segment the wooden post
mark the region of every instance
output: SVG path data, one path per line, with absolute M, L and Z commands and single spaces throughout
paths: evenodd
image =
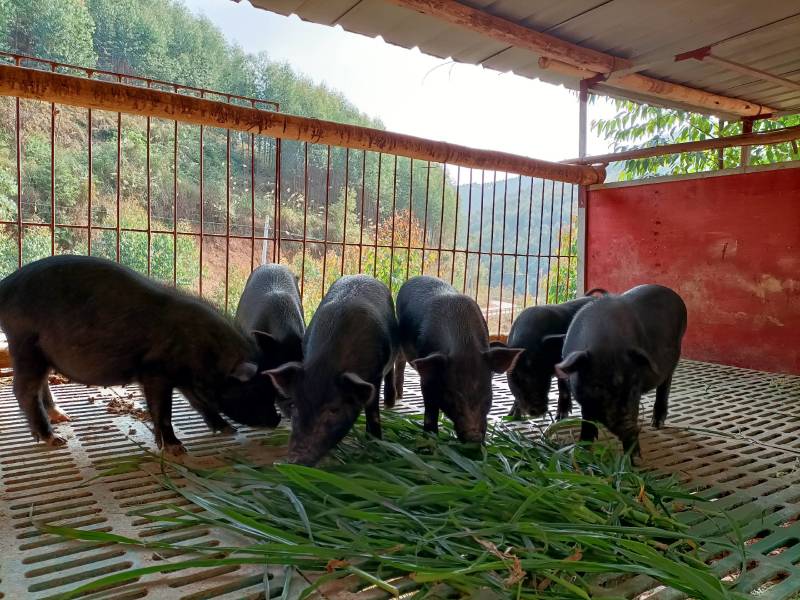
M 722 113 L 740 116 L 763 117 L 776 112 L 773 108 L 742 100 L 719 95 L 679 84 L 675 84 L 638 74 L 630 74 L 601 81 L 603 85 L 636 93 L 669 102 L 681 104 L 718 114 Z M 590 79 L 596 77 L 598 73 L 573 66 L 564 62 L 542 57 L 538 62 L 540 68 L 548 70 L 570 77 L 581 79 Z
M 0 95 L 44 101 L 61 104 L 153 117 L 245 132 L 285 139 L 391 154 L 437 163 L 445 163 L 483 170 L 500 171 L 576 184 L 592 184 L 604 180 L 604 168 L 561 164 L 500 152 L 482 150 L 380 130 L 285 114 L 163 91 L 7 65 L 0 65 Z
M 741 166 L 744 167 L 748 166 L 750 161 L 750 146 L 741 146 Z M 742 119 L 743 131 L 743 135 L 752 134 L 753 130 L 753 119 Z
M 588 194 L 587 186 L 580 184 L 578 195 L 577 224 L 577 261 L 576 272 L 577 278 L 576 289 L 577 295 L 584 295 L 586 288 L 586 228 L 587 222 L 586 213 Z M 588 99 L 588 85 L 582 80 L 579 95 L 578 156 L 583 159 L 587 153 L 587 131 L 588 123 L 587 119 Z

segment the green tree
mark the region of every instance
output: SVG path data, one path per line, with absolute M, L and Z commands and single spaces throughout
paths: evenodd
M 734 135 L 742 133 L 742 122 L 725 122 L 710 116 L 619 100 L 615 102 L 618 113 L 609 119 L 599 119 L 592 123 L 593 129 L 611 144 L 615 152 L 636 148 L 702 140 L 717 137 Z M 711 150 L 624 161 L 621 178 L 626 180 L 658 175 L 677 175 L 716 169 L 719 165 L 719 152 Z M 797 147 L 789 143 L 751 147 L 750 164 L 756 165 L 800 159 Z M 800 115 L 791 115 L 772 120 L 759 120 L 754 123 L 754 131 L 763 131 L 800 124 Z M 734 147 L 723 150 L 722 159 L 724 169 L 741 165 L 741 148 Z
M 32 2 L 28 0 L 0 0 L 0 49 L 58 61 L 87 66 L 94 66 L 96 59 L 92 41 L 95 24 L 83 0 L 49 0 Z

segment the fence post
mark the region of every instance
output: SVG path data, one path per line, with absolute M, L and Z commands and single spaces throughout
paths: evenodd
M 578 295 L 583 295 L 586 289 L 585 280 L 586 256 L 586 212 L 587 186 L 579 184 L 577 218 L 577 246 L 576 291 Z M 581 81 L 579 95 L 579 113 L 578 150 L 579 158 L 584 158 L 587 153 L 587 120 L 588 86 L 585 81 Z

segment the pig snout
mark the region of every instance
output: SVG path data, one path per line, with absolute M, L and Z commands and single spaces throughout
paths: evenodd
M 290 463 L 308 467 L 312 467 L 316 465 L 322 457 L 323 453 L 319 451 L 315 451 L 312 447 L 298 444 L 293 444 L 290 442 L 287 460 Z

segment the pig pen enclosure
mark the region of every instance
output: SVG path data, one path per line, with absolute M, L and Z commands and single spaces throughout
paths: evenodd
M 649 17 L 660 29 L 614 46 L 621 32 L 608 24 L 631 21 L 619 0 L 583 11 L 564 6 L 548 12 L 506 3 L 405 1 L 280 2 L 257 0 L 254 5 L 386 39 L 396 44 L 571 86 L 580 91 L 580 159 L 556 163 L 283 114 L 278 99 L 250 98 L 24 56 L 0 54 L 0 149 L 13 167 L 0 211 L 0 268 L 4 275 L 37 258 L 60 253 L 88 254 L 114 259 L 156 279 L 198 293 L 232 315 L 250 270 L 266 261 L 287 264 L 298 274 L 307 318 L 333 282 L 344 273 L 370 273 L 396 291 L 405 280 L 420 273 L 438 276 L 478 301 L 493 338 L 503 339 L 515 317 L 526 307 L 568 300 L 595 286 L 619 292 L 646 281 L 667 284 L 685 297 L 690 323 L 673 386 L 667 427 L 657 430 L 643 424 L 641 473 L 652 478 L 631 501 L 648 511 L 648 495 L 662 476 L 673 475 L 699 500 L 692 508 L 668 501 L 686 538 L 716 540 L 697 549 L 699 560 L 745 595 L 781 600 L 800 597 L 800 486 L 798 480 L 800 413 L 800 163 L 749 167 L 748 148 L 800 140 L 800 126 L 750 134 L 754 121 L 799 111 L 796 50 L 800 17 L 788 1 L 757 10 L 740 1 L 724 23 L 713 9 L 700 6 L 678 40 L 661 28 L 669 10 Z M 9 385 L 0 385 L 0 501 L 3 557 L 0 561 L 0 597 L 57 598 L 102 577 L 121 578 L 83 596 L 102 598 L 293 598 L 321 577 L 345 571 L 348 575 L 321 585 L 316 598 L 410 598 L 424 582 L 412 573 L 384 581 L 334 557 L 324 569 L 224 562 L 231 548 L 244 544 L 249 531 L 230 531 L 203 517 L 216 509 L 185 494 L 193 478 L 187 471 L 165 487 L 157 462 L 136 462 L 154 446 L 138 388 L 89 388 L 53 377 L 50 389 L 72 422 L 57 426 L 69 442 L 57 450 L 33 442 Z M 745 120 L 743 135 L 586 158 L 586 101 L 592 92 Z M 575 597 L 676 598 L 688 596 L 643 571 L 593 577 L 588 592 L 557 579 L 564 562 L 580 563 L 587 548 L 577 548 L 540 574 L 514 571 L 515 549 L 487 544 L 485 553 L 499 559 L 510 597 Z M 283 456 L 287 426 L 272 432 L 242 427 L 234 436 L 213 435 L 180 397 L 172 419 L 189 452 L 184 464 L 200 469 L 232 464 L 268 465 Z M 740 168 L 644 181 L 604 184 L 605 164 L 651 156 L 716 150 L 743 147 Z M 513 401 L 504 376 L 496 376 L 491 420 L 527 439 L 573 440 L 571 425 L 546 433 L 552 418 L 504 422 Z M 418 377 L 408 370 L 405 396 L 391 412 L 414 419 L 423 411 Z M 470 597 L 445 580 L 430 598 Z M 715 545 L 720 531 L 738 540 L 736 549 Z M 52 527 L 81 529 L 84 539 L 72 539 Z M 197 556 L 210 560 L 173 571 L 172 566 Z M 582 40 L 594 31 L 598 38 L 586 47 L 559 39 Z M 641 415 L 648 419 L 654 396 L 647 395 Z M 654 547 L 666 553 L 673 545 L 661 539 Z M 102 534 L 138 541 L 122 545 Z M 132 581 L 120 576 L 142 568 Z M 13 376 L 6 352 L 2 366 Z

